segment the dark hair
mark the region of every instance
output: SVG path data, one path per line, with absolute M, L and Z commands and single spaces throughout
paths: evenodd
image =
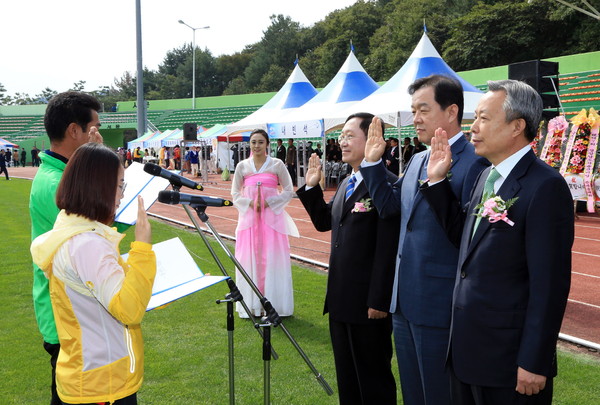
M 463 88 L 460 82 L 457 80 L 448 76 L 435 74 L 429 76 L 417 79 L 409 86 L 408 91 L 411 96 L 417 91 L 426 87 L 433 87 L 434 93 L 434 99 L 440 106 L 444 110 L 455 103 L 458 107 L 458 113 L 457 117 L 459 126 L 462 121 L 464 105 L 464 99 Z
M 367 136 L 369 127 L 372 121 L 375 116 L 373 114 L 364 112 L 359 112 L 361 113 L 356 113 L 351 115 L 347 118 L 345 122 L 347 122 L 352 119 L 354 118 L 358 118 L 362 120 L 359 126 L 362 131 L 364 132 L 365 136 Z M 385 131 L 385 126 L 383 120 L 381 120 L 382 132 L 382 137 Z
M 117 178 L 119 169 L 122 165 L 119 156 L 111 149 L 103 145 L 95 143 L 88 143 L 79 147 L 69 160 L 57 190 L 56 198 L 57 208 L 65 210 L 67 214 L 74 214 L 109 225 L 113 222 L 115 211 L 115 200 L 118 184 Z
M 260 129 L 256 129 L 252 131 L 249 138 L 250 138 L 255 134 L 261 134 L 265 139 L 268 144 L 269 140 L 268 134 L 264 130 Z
M 47 106 L 44 118 L 44 125 L 49 138 L 51 142 L 61 142 L 64 138 L 66 130 L 71 123 L 76 123 L 85 131 L 88 125 L 92 120 L 92 110 L 100 111 L 101 106 L 98 100 L 92 96 L 81 92 L 69 91 L 53 96 Z

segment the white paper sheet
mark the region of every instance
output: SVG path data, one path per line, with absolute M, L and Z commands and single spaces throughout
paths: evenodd
M 157 260 L 157 273 L 154 282 L 152 296 L 148 305 L 147 310 L 148 311 L 215 284 L 228 278 L 224 276 L 206 276 L 199 268 L 182 242 L 179 238 L 174 238 L 169 240 L 155 244 L 153 247 Z M 122 259 L 127 260 L 128 254 L 124 254 Z
M 137 220 L 137 195 L 141 195 L 144 201 L 144 207 L 147 211 L 153 203 L 157 200 L 159 192 L 167 188 L 170 184 L 168 180 L 161 177 L 151 175 L 143 170 L 144 165 L 137 162 L 133 162 L 125 171 L 124 180 L 127 185 L 118 210 L 115 217 L 115 222 L 118 222 L 130 225 L 134 225 Z

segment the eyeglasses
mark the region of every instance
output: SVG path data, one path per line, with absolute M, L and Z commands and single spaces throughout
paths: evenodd
M 352 142 L 352 140 L 356 138 L 356 136 L 352 134 L 347 134 L 349 135 L 340 135 L 338 138 L 338 143 L 348 142 Z

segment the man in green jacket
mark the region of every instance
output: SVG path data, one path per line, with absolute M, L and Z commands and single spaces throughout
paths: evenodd
M 58 186 L 68 160 L 78 147 L 88 142 L 95 142 L 102 143 L 103 139 L 98 130 L 100 124 L 98 111 L 102 108 L 97 99 L 85 93 L 70 91 L 53 96 L 47 107 L 44 119 L 45 128 L 50 141 L 50 149 L 39 154 L 42 163 L 33 181 L 30 196 L 30 212 L 32 227 L 32 240 L 38 236 L 52 229 L 59 211 L 56 205 L 55 197 Z M 55 376 L 55 368 L 60 346 L 50 299 L 48 280 L 40 268 L 33 264 L 33 297 L 35 314 L 39 329 L 42 335 L 44 349 L 51 355 L 52 375 L 52 394 L 51 405 L 60 405 L 61 403 L 56 391 Z

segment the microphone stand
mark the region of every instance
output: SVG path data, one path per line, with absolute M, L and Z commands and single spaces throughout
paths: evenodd
M 231 405 L 235 404 L 235 384 L 234 361 L 234 325 L 233 302 L 239 302 L 255 325 L 257 321 L 245 302 L 237 286 L 226 270 L 207 238 L 201 230 L 199 225 L 193 216 L 190 209 L 187 205 L 182 205 L 184 209 L 193 223 L 198 233 L 224 276 L 229 277 L 226 281 L 231 293 L 226 294 L 225 300 L 217 300 L 216 304 L 227 303 L 227 321 L 228 341 L 229 385 L 229 402 Z M 209 221 L 205 213 L 206 205 L 201 204 L 197 205 L 192 205 L 200 218 L 202 215 L 206 216 L 206 221 Z M 274 360 L 278 360 L 278 356 L 275 350 L 271 348 L 271 354 Z M 173 189 L 179 192 L 179 187 L 172 183 Z M 257 332 L 264 338 L 263 331 L 257 328 Z
M 260 328 L 266 323 L 275 327 L 279 326 L 311 371 L 319 383 L 328 395 L 333 395 L 333 391 L 323 376 L 316 368 L 283 323 L 279 315 L 271 303 L 260 291 L 244 269 L 242 265 L 232 253 L 219 234 L 212 225 L 205 211 L 207 206 L 203 204 L 189 204 L 196 212 L 200 220 L 205 223 L 222 249 L 240 272 L 260 301 L 265 311 L 265 316 L 261 319 L 262 324 L 257 323 L 252 313 L 245 303 L 237 287 L 231 278 L 226 281 L 231 291 L 222 302 L 227 302 L 229 308 L 230 301 L 233 308 L 233 301 L 239 301 L 254 324 L 256 329 L 263 339 L 263 357 L 265 361 L 265 379 L 264 388 L 266 401 L 270 393 L 270 386 L 266 379 L 270 378 L 269 357 L 264 355 L 268 350 L 274 360 L 279 359 L 270 342 L 270 328 L 264 328 L 264 333 Z M 230 277 L 228 273 L 204 234 L 201 230 L 200 226 L 193 216 L 189 207 L 183 203 L 183 207 L 224 276 Z M 229 313 L 228 317 L 229 352 L 230 376 L 230 403 L 234 404 L 233 361 L 233 312 L 231 318 L 231 331 L 229 325 Z M 173 190 L 179 191 L 179 187 L 174 186 Z

